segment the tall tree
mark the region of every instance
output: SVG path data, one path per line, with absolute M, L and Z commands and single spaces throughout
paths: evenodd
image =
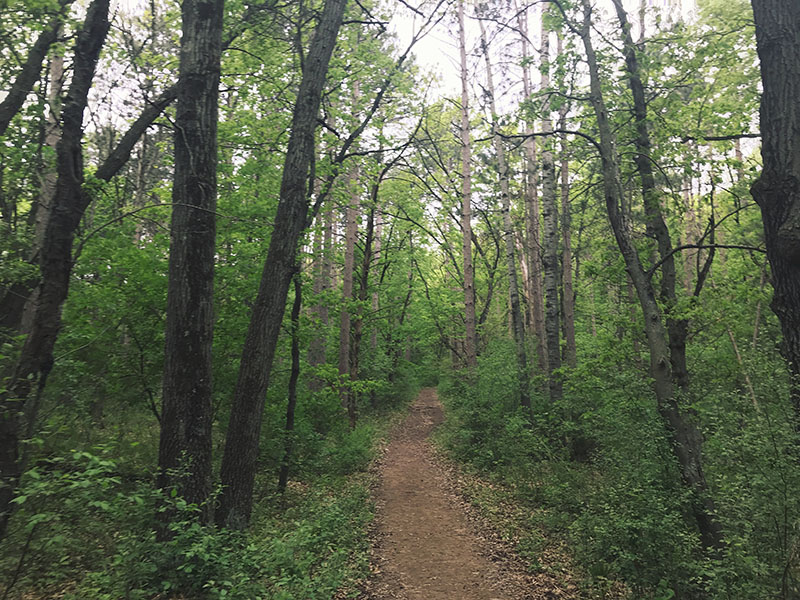
M 464 0 L 459 0 L 458 5 L 459 44 L 461 71 L 461 160 L 462 164 L 461 211 L 461 224 L 463 244 L 463 284 L 465 308 L 465 357 L 467 366 L 471 368 L 477 366 L 477 339 L 475 301 L 474 268 L 472 258 L 472 244 L 471 175 L 471 152 L 469 110 L 468 67 L 467 62 Z
M 553 151 L 553 140 L 546 138 L 542 154 L 542 215 L 544 224 L 543 255 L 545 303 L 545 327 L 548 373 L 549 393 L 551 402 L 562 398 L 562 381 L 558 371 L 561 367 L 559 292 L 560 272 L 558 250 L 558 217 L 555 163 Z M 551 32 L 547 22 L 547 15 L 543 13 L 541 24 L 540 66 L 541 72 L 541 90 L 546 91 L 550 84 L 550 38 Z M 551 105 L 549 96 L 544 96 L 542 111 L 542 133 L 547 136 L 553 132 L 551 113 Z
M 509 171 L 506 159 L 505 150 L 500 134 L 490 53 L 483 21 L 479 21 L 481 38 L 481 44 L 485 59 L 487 76 L 487 92 L 491 117 L 492 138 L 496 156 L 501 198 L 501 209 L 503 216 L 503 234 L 505 246 L 511 315 L 512 330 L 516 348 L 518 391 L 519 403 L 529 412 L 531 407 L 526 340 L 518 286 L 514 231 L 511 219 L 509 181 Z
M 0 539 L 5 533 L 11 510 L 11 502 L 24 467 L 20 444 L 35 423 L 44 386 L 53 365 L 53 350 L 61 325 L 61 311 L 68 292 L 73 263 L 72 246 L 76 230 L 92 196 L 83 188 L 83 116 L 99 56 L 109 28 L 108 13 L 110 0 L 94 0 L 89 7 L 75 43 L 72 79 L 62 108 L 62 134 L 57 146 L 57 178 L 51 213 L 46 229 L 39 261 L 40 273 L 38 300 L 31 327 L 4 390 L 0 394 Z
M 342 306 L 340 314 L 339 350 L 338 371 L 341 378 L 351 378 L 351 327 L 352 323 L 351 306 L 353 299 L 353 288 L 355 264 L 355 253 L 356 239 L 358 235 L 358 221 L 360 205 L 360 185 L 359 180 L 360 170 L 358 165 L 353 165 L 349 175 L 349 200 L 345 213 L 345 252 L 342 276 Z M 354 428 L 356 424 L 356 409 L 355 396 L 350 385 L 346 384 L 340 387 L 340 399 L 347 412 L 351 427 Z
M 545 341 L 542 277 L 541 236 L 540 229 L 540 210 L 538 192 L 538 172 L 536 160 L 536 139 L 532 134 L 534 127 L 534 121 L 529 112 L 525 122 L 525 130 L 526 138 L 523 143 L 525 166 L 525 184 L 524 188 L 527 256 L 528 271 L 529 307 L 533 329 L 536 340 L 536 349 L 539 368 L 543 371 L 547 369 L 547 361 Z M 518 9 L 518 27 L 520 32 L 522 45 L 522 67 L 523 93 L 526 100 L 530 102 L 533 92 L 529 65 L 531 58 L 529 51 L 530 43 L 528 21 L 528 9 Z
M 763 168 L 761 175 L 751 188 L 752 195 L 760 207 L 763 221 L 767 253 L 771 269 L 774 294 L 771 305 L 779 319 L 783 336 L 782 353 L 787 361 L 792 378 L 791 396 L 795 412 L 795 428 L 800 430 L 800 3 L 782 0 L 752 0 L 763 91 L 760 110 Z
M 561 135 L 560 181 L 562 240 L 562 315 L 565 346 L 564 351 L 564 359 L 567 365 L 574 368 L 577 364 L 577 354 L 575 334 L 575 296 L 572 266 L 572 241 L 570 197 L 569 151 L 566 133 Z M 559 129 L 566 132 L 567 122 L 568 104 L 564 103 L 559 110 Z M 558 55 L 563 54 L 563 39 L 559 34 L 558 43 Z
M 627 270 L 636 290 L 643 313 L 650 358 L 650 373 L 653 378 L 658 410 L 664 420 L 683 479 L 694 494 L 692 509 L 704 547 L 720 549 L 722 542 L 722 530 L 716 518 L 714 502 L 710 497 L 702 462 L 702 435 L 696 424 L 681 410 L 675 388 L 671 365 L 668 337 L 653 285 L 640 260 L 625 214 L 622 209 L 624 194 L 621 181 L 615 135 L 612 128 L 604 98 L 597 58 L 592 39 L 592 8 L 590 0 L 583 0 L 583 22 L 575 31 L 583 42 L 590 75 L 590 100 L 596 117 L 599 135 L 599 147 L 603 172 L 603 188 L 609 221 Z
M 202 521 L 211 517 L 206 501 L 211 490 L 211 462 L 212 392 L 213 288 L 215 253 L 217 185 L 217 125 L 224 0 L 185 0 L 182 4 L 182 31 L 176 117 L 175 115 L 173 200 L 165 338 L 165 352 L 158 483 L 161 488 L 177 488 L 179 494 L 188 502 L 203 506 Z
M 307 224 L 308 204 L 307 188 L 309 172 L 315 149 L 314 136 L 321 99 L 330 60 L 342 21 L 347 0 L 326 0 L 323 10 L 304 63 L 304 69 L 293 112 L 291 128 L 281 181 L 279 201 L 269 248 L 245 341 L 233 401 L 220 475 L 223 487 L 216 519 L 218 523 L 235 528 L 243 528 L 249 523 L 264 403 L 290 282 L 293 274 L 298 241 Z

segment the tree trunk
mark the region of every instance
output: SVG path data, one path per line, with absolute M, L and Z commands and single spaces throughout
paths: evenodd
M 350 172 L 349 182 L 350 201 L 346 210 L 344 267 L 342 273 L 342 305 L 340 319 L 338 373 L 343 382 L 339 390 L 341 403 L 346 410 L 351 428 L 355 428 L 357 418 L 355 396 L 349 383 L 351 371 L 351 313 L 350 308 L 353 298 L 353 286 L 356 240 L 358 232 L 359 200 L 359 168 L 355 165 Z
M 540 213 L 538 193 L 538 177 L 536 159 L 536 142 L 534 137 L 529 135 L 523 143 L 525 164 L 525 202 L 528 272 L 529 272 L 528 285 L 530 289 L 530 312 L 536 344 L 537 358 L 539 369 L 543 371 L 547 368 L 546 346 L 544 324 L 544 307 L 542 283 L 542 265 L 540 231 Z M 521 33 L 523 61 L 529 60 L 527 10 L 518 10 L 518 25 Z M 528 66 L 524 65 L 522 70 L 524 98 L 530 99 L 533 92 Z M 532 134 L 533 129 L 533 118 L 526 119 L 525 134 Z
M 686 359 L 686 341 L 688 334 L 688 323 L 686 319 L 674 318 L 671 313 L 676 309 L 676 270 L 670 234 L 662 213 L 652 167 L 650 135 L 648 131 L 647 108 L 644 87 L 635 47 L 631 35 L 631 27 L 621 0 L 613 0 L 622 32 L 624 53 L 630 88 L 632 92 L 635 124 L 637 134 L 635 140 L 636 153 L 635 160 L 640 178 L 648 234 L 656 240 L 661 267 L 660 299 L 665 308 L 673 379 L 678 387 L 686 394 L 689 390 L 689 377 Z
M 542 154 L 542 207 L 544 226 L 544 253 L 545 323 L 549 392 L 551 403 L 561 399 L 563 391 L 561 377 L 557 372 L 561 367 L 559 292 L 560 279 L 558 249 L 558 221 L 555 166 L 551 139 L 547 138 Z M 550 86 L 549 31 L 543 14 L 541 33 L 541 89 L 545 90 Z M 549 99 L 546 99 L 542 111 L 542 131 L 545 135 L 553 131 Z
M 202 507 L 201 522 L 211 519 L 210 507 L 206 502 L 211 491 L 212 427 L 212 390 L 213 288 L 215 253 L 217 177 L 217 121 L 224 0 L 184 0 L 182 7 L 182 31 L 177 104 L 174 139 L 175 160 L 165 335 L 165 356 L 160 437 L 158 486 L 165 490 L 173 488 L 188 502 Z
M 501 209 L 503 216 L 503 233 L 505 244 L 511 315 L 511 327 L 516 349 L 518 395 L 520 404 L 529 414 L 531 409 L 530 387 L 524 325 L 520 303 L 516 265 L 514 231 L 512 225 L 510 210 L 509 175 L 502 139 L 500 137 L 490 56 L 483 21 L 479 21 L 482 47 L 486 63 L 487 73 L 487 90 L 491 115 L 491 124 L 494 148 L 497 156 L 497 163 L 501 194 Z
M 783 335 L 781 351 L 788 364 L 791 377 L 791 397 L 795 412 L 795 428 L 800 432 L 800 3 L 784 0 L 752 0 L 755 22 L 757 48 L 760 61 L 763 90 L 760 113 L 763 167 L 762 175 L 752 186 L 751 193 L 761 209 L 768 260 L 770 264 L 774 294 L 771 305 L 780 322 Z
M 314 151 L 314 135 L 321 98 L 330 59 L 342 21 L 347 0 L 327 0 L 305 61 L 305 67 L 293 113 L 293 119 L 283 171 L 278 206 L 268 251 L 242 354 L 221 467 L 222 494 L 216 517 L 218 524 L 243 529 L 249 523 L 264 403 L 288 291 L 294 268 L 298 242 L 307 224 L 308 203 L 307 184 L 309 170 Z
M 574 369 L 577 365 L 577 353 L 575 335 L 575 322 L 574 318 L 575 306 L 575 296 L 572 271 L 572 260 L 571 221 L 568 146 L 565 134 L 561 136 L 561 156 L 560 181 L 563 247 L 562 252 L 562 291 L 563 325 L 565 345 L 564 352 L 564 359 L 568 366 Z M 559 128 L 565 130 L 568 107 L 565 103 L 560 110 Z M 558 46 L 558 53 L 562 54 L 562 40 L 559 35 Z
M 50 48 L 58 38 L 65 17 L 60 12 L 70 5 L 72 0 L 67 1 L 63 0 L 59 2 L 58 14 L 50 19 L 30 49 L 25 61 L 5 97 L 0 104 L 0 138 L 4 135 L 14 116 L 18 113 L 39 77 L 41 72 L 43 62 Z
M 291 368 L 288 386 L 288 395 L 285 428 L 284 452 L 280 467 L 277 488 L 279 493 L 285 492 L 288 481 L 293 444 L 295 413 L 297 397 L 297 384 L 300 372 L 299 331 L 299 318 L 302 301 L 302 284 L 299 264 L 293 278 L 295 295 L 292 308 L 291 317 Z
M 722 543 L 722 531 L 716 519 L 714 505 L 708 494 L 708 488 L 702 468 L 702 437 L 695 424 L 680 411 L 674 388 L 667 334 L 653 286 L 639 259 L 624 213 L 620 209 L 623 197 L 615 139 L 603 97 L 597 60 L 591 38 L 591 0 L 582 0 L 584 19 L 580 33 L 586 53 L 590 76 L 590 100 L 596 116 L 600 140 L 599 144 L 602 162 L 604 192 L 609 220 L 628 272 L 636 290 L 643 313 L 650 358 L 650 372 L 653 377 L 658 409 L 666 425 L 684 482 L 695 494 L 692 510 L 704 547 L 718 550 Z
M 83 188 L 82 121 L 97 62 L 109 28 L 108 14 L 109 0 L 94 0 L 88 9 L 84 23 L 76 38 L 73 65 L 73 76 L 62 112 L 62 136 L 57 148 L 57 179 L 51 214 L 41 250 L 38 301 L 31 327 L 4 391 L 0 393 L 0 540 L 4 536 L 11 510 L 11 501 L 24 468 L 20 453 L 20 445 L 25 431 L 31 428 L 36 419 L 42 392 L 53 363 L 53 350 L 61 324 L 61 309 L 67 296 L 72 268 L 72 246 L 75 232 L 91 198 Z
M 469 99 L 464 6 L 464 0 L 458 0 L 459 41 L 461 68 L 461 132 L 462 183 L 461 194 L 462 207 L 461 212 L 461 224 L 463 240 L 463 270 L 465 309 L 465 357 L 468 368 L 474 368 L 477 364 L 477 340 L 474 279 L 474 269 L 472 259 L 471 196 L 471 152 L 469 110 Z
M 326 258 L 325 238 L 327 233 L 327 223 L 329 219 L 328 210 L 321 217 L 322 223 L 317 225 L 314 232 L 313 251 L 313 261 L 312 270 L 313 274 L 312 291 L 317 303 L 312 309 L 313 313 L 319 321 L 319 327 L 314 327 L 316 331 L 309 344 L 308 361 L 311 367 L 315 367 L 325 362 L 326 350 L 327 307 L 324 302 L 318 299 L 327 286 L 329 279 L 329 273 L 326 281 L 324 273 Z M 312 387 L 316 386 L 315 382 Z

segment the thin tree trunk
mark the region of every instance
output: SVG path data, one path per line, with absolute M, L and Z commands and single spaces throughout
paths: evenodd
M 534 334 L 539 369 L 543 371 L 547 369 L 546 342 L 544 323 L 544 295 L 542 285 L 542 267 L 540 229 L 540 211 L 538 193 L 538 178 L 536 156 L 536 142 L 534 137 L 529 135 L 523 143 L 525 166 L 525 202 L 528 272 L 528 283 L 531 301 L 529 307 Z M 521 34 L 523 60 L 527 63 L 529 56 L 527 9 L 518 10 L 518 24 Z M 523 92 L 526 99 L 530 99 L 533 92 L 528 65 L 526 63 L 522 68 L 523 84 Z M 526 118 L 525 134 L 533 133 L 533 118 Z
M 381 212 L 375 213 L 375 231 L 373 247 L 374 247 L 373 259 L 376 265 L 379 263 L 381 256 L 381 239 L 383 223 Z M 378 341 L 378 330 L 377 326 L 373 326 L 371 330 L 370 339 L 370 348 L 373 353 L 377 351 Z M 379 308 L 379 294 L 376 288 L 371 294 L 371 308 L 373 315 L 377 315 Z
M 599 144 L 603 169 L 603 184 L 609 220 L 628 272 L 636 289 L 644 316 L 645 329 L 650 355 L 650 372 L 653 379 L 658 409 L 666 425 L 684 482 L 695 494 L 692 509 L 703 544 L 706 548 L 720 549 L 722 542 L 722 531 L 715 517 L 715 507 L 710 497 L 702 466 L 702 436 L 694 423 L 681 412 L 675 392 L 667 333 L 652 284 L 640 261 L 621 207 L 623 198 L 615 139 L 603 97 L 597 60 L 591 38 L 591 18 L 592 10 L 590 0 L 582 0 L 584 17 L 580 35 L 585 49 L 590 76 L 590 100 L 596 116 L 600 140 Z
M 503 143 L 500 137 L 490 56 L 483 21 L 479 21 L 482 47 L 486 63 L 487 75 L 487 90 L 491 115 L 491 124 L 494 148 L 497 156 L 497 163 L 501 194 L 501 209 L 503 216 L 503 234 L 505 242 L 512 333 L 516 348 L 518 397 L 521 406 L 529 413 L 531 409 L 530 387 L 524 325 L 520 302 L 516 264 L 514 232 L 511 221 L 510 208 L 509 176 Z
M 551 139 L 547 138 L 542 154 L 542 213 L 544 224 L 544 253 L 545 329 L 547 352 L 549 394 L 551 402 L 559 401 L 563 394 L 561 377 L 558 371 L 561 367 L 559 292 L 560 273 L 558 251 L 558 220 L 555 166 Z M 549 29 L 543 14 L 541 29 L 541 89 L 545 90 L 550 86 Z M 547 134 L 552 133 L 553 129 L 550 113 L 550 101 L 546 98 L 542 111 L 542 133 Z
M 309 345 L 308 360 L 311 367 L 316 367 L 325 363 L 327 352 L 327 331 L 329 319 L 329 312 L 326 300 L 319 299 L 322 294 L 331 288 L 331 274 L 332 264 L 331 260 L 333 231 L 333 216 L 331 208 L 322 212 L 322 223 L 317 228 L 314 235 L 313 282 L 313 293 L 318 303 L 312 308 L 319 321 L 319 327 L 315 328 L 314 334 Z M 322 381 L 315 377 L 310 382 L 311 390 L 316 391 L 321 390 Z
M 330 59 L 342 21 L 347 0 L 327 0 L 305 61 L 305 68 L 296 101 L 282 177 L 279 201 L 270 243 L 242 354 L 220 474 L 223 489 L 216 517 L 218 523 L 229 527 L 244 528 L 249 523 L 264 403 L 289 286 L 293 273 L 298 242 L 307 224 L 308 203 L 307 190 L 308 175 L 314 151 L 314 135 L 321 98 Z
M 358 230 L 359 202 L 359 168 L 355 165 L 351 170 L 349 179 L 350 191 L 350 201 L 346 210 L 345 249 L 344 267 L 342 273 L 342 305 L 340 316 L 338 372 L 340 377 L 349 379 L 351 375 L 351 313 L 350 308 L 353 298 L 353 285 L 355 258 L 355 247 Z M 343 381 L 339 388 L 340 400 L 347 413 L 351 428 L 356 428 L 356 399 L 349 381 Z
M 53 365 L 53 350 L 61 324 L 61 310 L 67 296 L 72 268 L 72 248 L 75 232 L 91 198 L 83 188 L 82 121 L 97 62 L 108 31 L 108 0 L 94 0 L 88 9 L 84 23 L 77 36 L 73 64 L 73 75 L 62 113 L 62 136 L 57 148 L 57 180 L 53 206 L 41 250 L 38 300 L 32 324 L 5 388 L 0 394 L 0 539 L 4 537 L 12 507 L 11 502 L 24 467 L 20 450 L 23 435 L 36 419 L 43 389 Z
M 302 302 L 302 284 L 299 263 L 296 272 L 293 278 L 295 295 L 291 315 L 291 368 L 288 386 L 288 396 L 285 426 L 284 452 L 279 472 L 278 483 L 278 493 L 284 493 L 288 482 L 293 445 L 293 438 L 297 392 L 297 384 L 300 372 L 299 331 L 299 318 Z
M 561 139 L 561 170 L 560 175 L 561 193 L 562 237 L 563 246 L 562 253 L 562 291 L 563 323 L 565 345 L 564 352 L 564 359 L 568 366 L 574 369 L 577 365 L 577 352 L 575 334 L 575 296 L 572 271 L 572 260 L 571 221 L 568 146 L 565 134 Z M 567 104 L 560 109 L 559 129 L 566 130 Z M 559 35 L 558 48 L 558 53 L 562 54 L 562 41 Z
M 175 164 L 172 197 L 173 201 L 165 334 L 165 359 L 163 381 L 158 486 L 165 490 L 173 488 L 188 502 L 202 507 L 199 518 L 204 522 L 211 519 L 211 506 L 207 504 L 212 482 L 212 350 L 214 315 L 213 294 L 216 231 L 218 90 L 219 86 L 224 0 L 184 0 L 182 7 L 182 30 L 178 92 L 174 139 Z
M 471 194 L 471 151 L 469 113 L 469 97 L 464 7 L 464 0 L 458 0 L 459 41 L 461 68 L 461 157 L 462 161 L 461 216 L 461 222 L 463 241 L 463 269 L 465 308 L 465 356 L 468 368 L 474 368 L 477 364 L 477 340 L 474 277 L 474 271 L 472 259 Z
M 762 305 L 762 301 L 759 299 L 757 303 L 755 316 L 754 320 L 752 342 L 752 349 L 755 350 L 757 346 L 758 342 Z M 763 292 L 766 281 L 766 261 L 761 270 L 759 285 L 759 293 Z

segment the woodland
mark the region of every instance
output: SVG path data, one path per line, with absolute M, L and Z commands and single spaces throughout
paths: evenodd
M 570 599 L 800 599 L 800 3 L 793 0 L 134 0 L 0 0 L 0 598 L 126 599 L 199 598 L 303 600 L 358 597 L 371 576 L 370 539 L 377 460 L 387 437 L 421 387 L 438 387 L 446 418 L 433 437 L 438 453 L 472 481 L 469 501 L 486 514 L 530 571 L 570 581 Z

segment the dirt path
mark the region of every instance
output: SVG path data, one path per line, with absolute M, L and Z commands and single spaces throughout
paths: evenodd
M 375 576 L 362 600 L 518 600 L 549 597 L 532 589 L 518 566 L 487 558 L 493 553 L 482 536 L 476 531 L 450 490 L 446 472 L 436 463 L 428 438 L 434 427 L 443 421 L 442 407 L 433 388 L 422 389 L 407 419 L 396 429 L 381 466 L 381 483 L 377 492 L 377 526 L 375 546 L 373 550 Z

